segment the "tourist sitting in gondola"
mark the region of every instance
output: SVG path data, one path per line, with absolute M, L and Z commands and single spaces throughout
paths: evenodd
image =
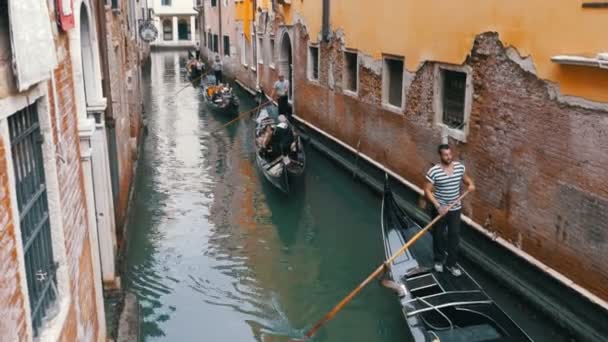
M 287 119 L 284 115 L 279 115 L 278 119 L 279 123 L 275 125 L 275 121 L 263 112 L 258 118 L 258 122 L 257 143 L 260 148 L 260 152 L 263 157 L 268 160 L 272 160 L 282 156 L 289 156 L 295 158 L 298 151 L 297 141 L 294 132 Z
M 279 115 L 278 118 L 279 123 L 276 128 L 273 135 L 273 143 L 277 151 L 281 155 L 285 156 L 289 155 L 294 152 L 296 148 L 295 144 L 295 140 L 294 133 L 285 115 Z

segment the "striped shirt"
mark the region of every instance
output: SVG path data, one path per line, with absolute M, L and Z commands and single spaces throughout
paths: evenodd
M 453 162 L 453 175 L 448 175 L 439 164 L 430 168 L 426 175 L 426 179 L 433 184 L 433 195 L 442 207 L 448 205 L 457 199 L 460 195 L 461 185 L 465 171 L 465 166 L 459 162 Z M 453 211 L 461 209 L 461 203 L 459 202 L 449 210 Z

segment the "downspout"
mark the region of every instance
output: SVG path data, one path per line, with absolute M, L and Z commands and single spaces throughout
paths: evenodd
M 251 23 L 252 27 L 252 44 L 254 60 L 253 62 L 255 66 L 256 80 L 256 90 L 260 88 L 260 73 L 258 69 L 259 67 L 258 58 L 257 51 L 258 53 L 257 46 L 258 38 L 257 40 L 256 22 L 257 0 L 253 0 L 252 17 Z
M 222 0 L 218 0 L 218 15 L 219 27 L 218 48 L 218 53 L 220 57 L 221 60 L 224 56 L 223 51 L 223 41 L 222 20 Z
M 324 41 L 328 43 L 330 36 L 330 0 L 323 0 L 322 9 L 322 36 Z
M 105 121 L 107 132 L 107 139 L 109 158 L 113 198 L 115 204 L 118 203 L 119 189 L 119 180 L 116 143 L 115 136 L 115 120 L 113 110 L 113 103 L 110 80 L 110 73 L 108 57 L 106 9 L 103 1 L 97 1 L 97 9 L 98 13 L 96 23 L 97 28 L 101 63 L 102 75 L 102 88 L 104 97 L 106 98 L 107 104 L 105 111 Z

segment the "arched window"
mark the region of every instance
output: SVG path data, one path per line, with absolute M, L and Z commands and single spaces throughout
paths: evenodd
M 173 29 L 171 20 L 167 19 L 163 21 L 163 36 L 165 41 L 169 41 L 173 40 Z

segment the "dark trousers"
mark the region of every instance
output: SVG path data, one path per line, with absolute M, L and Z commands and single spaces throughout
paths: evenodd
M 456 210 L 454 211 L 450 211 L 440 220 L 436 223 L 432 229 L 434 258 L 435 262 L 443 263 L 445 259 L 445 254 L 447 250 L 447 260 L 445 263 L 447 267 L 454 267 L 458 261 L 458 249 L 460 240 L 461 210 Z M 433 208 L 432 213 L 433 218 L 439 214 Z
M 289 118 L 290 116 L 289 104 L 287 95 L 285 95 L 280 97 L 279 97 L 277 101 L 278 103 L 278 108 L 279 114 L 282 114 Z
M 222 77 L 222 71 L 220 70 L 215 70 L 214 73 L 216 80 L 216 85 L 218 85 L 223 82 Z

